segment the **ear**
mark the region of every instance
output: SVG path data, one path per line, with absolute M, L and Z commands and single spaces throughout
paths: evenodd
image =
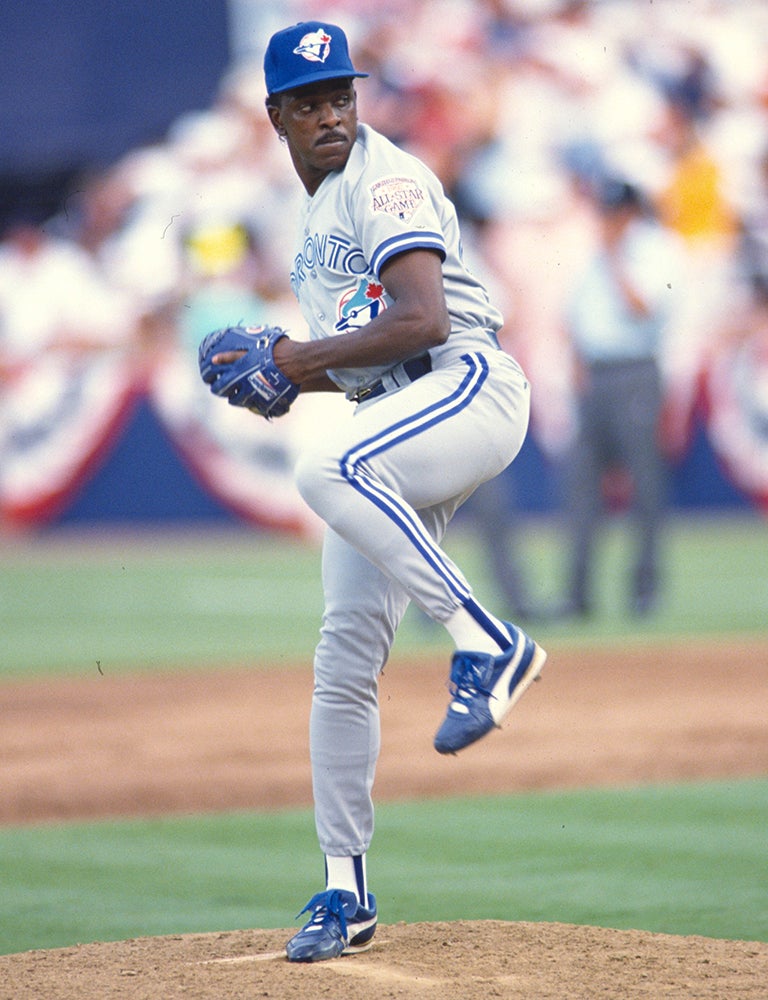
M 271 123 L 275 131 L 280 138 L 284 138 L 286 133 L 282 121 L 280 108 L 271 104 L 267 106 L 267 112 Z

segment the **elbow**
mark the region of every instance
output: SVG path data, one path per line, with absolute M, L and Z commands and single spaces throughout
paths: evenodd
M 424 317 L 422 327 L 424 331 L 425 347 L 435 347 L 443 344 L 447 341 L 451 331 L 450 317 L 446 308 L 440 310 L 431 312 L 429 315 Z
M 417 307 L 406 311 L 399 302 L 398 317 L 403 343 L 407 344 L 410 350 L 417 349 L 424 350 L 444 344 L 447 340 L 451 332 L 450 317 L 446 308 L 429 308 L 420 303 Z
M 443 344 L 448 340 L 451 330 L 450 316 L 446 310 L 441 322 L 436 325 L 435 336 L 435 341 L 433 346 L 437 346 Z

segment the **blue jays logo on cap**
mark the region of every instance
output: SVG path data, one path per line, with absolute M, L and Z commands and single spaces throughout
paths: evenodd
M 274 34 L 270 40 L 264 58 L 265 79 L 267 92 L 271 94 L 280 93 L 326 79 L 357 77 L 366 77 L 370 74 L 357 71 L 352 64 L 349 54 L 347 38 L 341 28 L 330 24 L 313 21 L 299 23 Z
M 294 54 L 300 55 L 309 61 L 324 63 L 330 53 L 330 45 L 332 37 L 326 30 L 321 28 L 307 34 L 303 36 L 299 44 L 293 51 Z

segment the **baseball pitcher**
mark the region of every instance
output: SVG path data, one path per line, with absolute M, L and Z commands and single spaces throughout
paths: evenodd
M 439 546 L 452 515 L 478 485 L 498 475 L 517 455 L 528 428 L 529 384 L 518 363 L 499 348 L 496 334 L 503 321 L 482 285 L 463 264 L 457 215 L 436 177 L 425 165 L 358 120 L 353 79 L 368 75 L 353 68 L 344 31 L 332 24 L 306 21 L 277 32 L 269 41 L 264 60 L 269 118 L 305 190 L 290 278 L 311 338 L 295 341 L 279 329 L 233 328 L 212 333 L 200 347 L 200 372 L 214 393 L 270 419 L 284 415 L 302 392 L 341 391 L 350 402 L 350 416 L 299 457 L 295 474 L 301 495 L 327 526 L 321 565 L 325 608 L 314 664 L 315 682 L 310 722 L 310 748 L 317 834 L 325 860 L 325 886 L 307 903 L 308 922 L 286 945 L 290 961 L 313 962 L 369 947 L 376 928 L 378 906 L 367 885 L 366 858 L 373 832 L 372 788 L 379 747 L 378 678 L 410 600 L 445 628 L 454 648 L 449 675 L 451 698 L 433 742 L 439 754 L 453 755 L 495 729 L 542 669 L 546 653 L 516 625 L 498 618 L 478 602 L 464 574 Z

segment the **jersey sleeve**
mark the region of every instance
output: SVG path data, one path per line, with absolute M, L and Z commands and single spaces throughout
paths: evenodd
M 388 144 L 375 143 L 356 185 L 356 218 L 361 247 L 373 273 L 378 277 L 387 261 L 401 253 L 416 249 L 428 249 L 437 252 L 444 261 L 447 254 L 446 239 L 439 209 L 443 194 L 436 179 L 418 160 Z

